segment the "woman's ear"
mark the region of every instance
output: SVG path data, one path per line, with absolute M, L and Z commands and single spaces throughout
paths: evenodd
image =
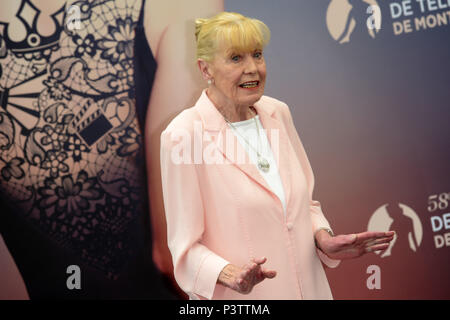
M 198 59 L 197 62 L 199 68 L 201 73 L 204 80 L 212 80 L 213 78 L 211 73 L 210 66 L 208 62 L 202 59 Z

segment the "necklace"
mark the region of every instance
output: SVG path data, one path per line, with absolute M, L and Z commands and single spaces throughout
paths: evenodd
M 270 165 L 268 161 L 263 157 L 261 155 L 257 149 L 259 148 L 260 143 L 260 139 L 259 126 L 255 116 L 253 119 L 255 123 L 257 131 L 258 139 L 258 144 L 256 149 L 251 145 L 245 137 L 241 135 L 234 125 L 227 119 L 225 117 L 225 120 L 231 127 L 246 143 L 246 144 L 256 152 L 258 159 L 258 168 L 262 171 L 266 173 L 270 170 Z

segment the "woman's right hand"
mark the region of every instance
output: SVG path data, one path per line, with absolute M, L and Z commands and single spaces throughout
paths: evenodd
M 219 275 L 218 282 L 219 283 L 236 291 L 243 294 L 247 294 L 250 293 L 255 285 L 261 282 L 266 278 L 271 279 L 276 276 L 276 271 L 262 268 L 262 264 L 264 264 L 268 259 L 264 257 L 259 259 L 253 259 L 250 263 L 245 265 L 241 268 L 231 264 L 226 265 Z

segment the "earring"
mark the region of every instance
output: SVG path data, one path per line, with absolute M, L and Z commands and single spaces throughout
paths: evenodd
M 208 86 L 209 85 L 213 84 L 213 80 L 212 79 L 208 79 L 207 84 L 208 82 Z

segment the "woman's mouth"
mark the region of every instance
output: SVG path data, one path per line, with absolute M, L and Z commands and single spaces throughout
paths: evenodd
M 239 87 L 247 89 L 257 88 L 259 85 L 259 81 L 247 81 L 249 82 L 245 82 L 239 85 Z

